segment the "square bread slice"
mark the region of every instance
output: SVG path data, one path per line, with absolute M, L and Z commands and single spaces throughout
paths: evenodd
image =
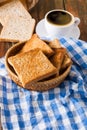
M 37 34 L 33 34 L 34 35 L 30 38 L 32 39 L 27 40 L 29 41 L 25 43 L 27 44 L 25 44 L 20 52 L 22 53 L 25 52 L 38 48 L 44 52 L 44 54 L 45 54 L 49 57 L 50 56 L 55 52 L 49 47 L 50 46 L 45 43 L 47 42 L 45 42 L 38 37 Z
M 25 8 L 21 2 L 19 1 L 21 0 L 12 0 L 11 2 L 7 3 L 4 5 L 0 7 L 0 23 L 1 23 L 3 27 L 0 35 L 0 41 L 13 42 L 22 42 L 26 41 L 30 39 L 33 33 L 35 25 L 35 19 L 33 19 L 29 13 Z
M 17 15 L 26 19 L 30 20 L 32 18 L 28 11 L 27 11 L 23 5 L 20 1 L 21 0 L 12 0 L 12 1 L 7 3 L 0 7 L 0 23 L 1 21 L 2 25 L 6 25 L 7 21 L 7 17 L 12 16 L 12 18 L 14 19 L 13 15 L 14 16 L 15 15 Z
M 54 49 L 54 51 L 55 52 L 53 56 L 50 57 L 50 60 L 53 64 L 58 70 L 57 75 L 61 74 L 60 73 L 61 67 L 64 60 L 65 55 L 66 53 L 66 49 L 64 48 L 58 48 Z
M 12 65 L 20 80 L 24 88 L 28 88 L 28 86 L 32 84 L 34 82 L 36 82 L 52 75 L 56 73 L 57 72 L 57 68 L 53 66 L 53 65 L 44 54 L 41 50 L 37 49 L 33 50 L 32 50 L 28 52 L 19 54 L 20 55 L 13 56 L 8 58 L 8 63 L 9 61 L 10 65 Z
M 59 71 L 60 69 L 64 59 L 64 57 L 66 53 L 66 49 L 61 47 L 62 48 L 58 48 L 54 49 L 54 53 L 55 51 L 54 55 L 50 58 L 50 60 L 53 64 L 54 66 L 58 68 Z
M 50 59 L 50 60 L 56 68 L 58 68 L 59 71 L 60 69 L 64 58 L 64 54 L 63 56 L 62 52 L 61 52 L 54 54 Z
M 52 48 L 61 48 L 62 46 L 59 40 L 57 39 L 55 39 L 49 42 L 49 46 Z
M 35 20 L 33 19 L 29 19 L 31 20 L 26 19 L 23 17 L 16 15 L 12 16 L 14 17 L 8 17 L 7 24 L 3 26 L 3 28 L 0 35 L 0 41 L 15 42 L 22 42 L 26 41 L 30 39 L 33 33 L 35 24 Z
M 63 70 L 67 68 L 68 66 L 72 64 L 72 61 L 70 57 L 68 57 L 70 56 L 66 54 L 63 61 L 61 68 L 61 70 Z

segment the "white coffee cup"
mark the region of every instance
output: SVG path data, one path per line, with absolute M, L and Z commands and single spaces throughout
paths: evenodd
M 55 36 L 66 36 L 66 34 L 69 34 L 71 30 L 72 30 L 74 26 L 78 26 L 80 22 L 80 19 L 78 17 L 74 17 L 70 12 L 64 10 L 58 9 L 54 9 L 56 10 L 52 10 L 46 13 L 45 18 L 45 28 L 47 32 L 47 34 L 54 37 Z

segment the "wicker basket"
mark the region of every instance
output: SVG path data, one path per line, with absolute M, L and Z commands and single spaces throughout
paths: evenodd
M 69 73 L 70 72 L 71 64 L 70 67 L 69 65 L 67 69 L 66 67 L 66 69 L 60 76 L 52 78 L 48 80 L 36 82 L 34 83 L 30 86 L 27 86 L 29 87 L 25 89 L 28 89 L 36 91 L 44 91 L 54 88 L 60 84 L 66 77 Z M 8 50 L 6 54 L 5 61 L 6 68 L 12 80 L 17 84 L 22 87 L 22 85 L 19 79 L 14 70 L 10 65 L 8 62 L 8 57 L 15 55 L 17 53 L 19 52 L 17 51 L 20 51 L 22 47 L 23 47 L 25 43 L 18 43 L 14 45 L 9 49 Z

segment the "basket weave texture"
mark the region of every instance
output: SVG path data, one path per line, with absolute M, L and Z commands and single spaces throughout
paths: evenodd
M 66 70 L 60 75 L 55 77 L 48 80 L 36 82 L 26 88 L 27 89 L 29 89 L 35 91 L 44 91 L 57 87 L 60 83 L 64 81 L 65 77 L 66 78 L 70 71 L 71 67 L 71 65 L 69 65 L 67 69 L 66 67 Z M 8 62 L 8 59 L 9 57 L 14 55 L 18 53 L 18 51 L 20 51 L 22 47 L 23 47 L 25 43 L 18 43 L 14 45 L 9 49 L 8 50 L 5 57 L 5 65 L 8 72 L 12 80 L 21 87 L 23 87 L 22 84 L 19 79 L 14 70 L 10 65 Z

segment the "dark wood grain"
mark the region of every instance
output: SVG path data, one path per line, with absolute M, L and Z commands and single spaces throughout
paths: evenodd
M 36 23 L 40 21 L 39 20 L 43 19 L 46 13 L 51 10 L 54 9 L 63 9 L 63 2 L 62 1 L 64 0 L 39 0 L 38 4 L 30 11 L 30 13 L 32 16 L 33 17 L 36 19 Z
M 81 21 L 79 27 L 81 32 L 80 39 L 85 40 L 83 41 L 87 41 L 87 0 L 65 0 L 65 6 L 67 10 L 71 12 L 74 16 L 79 17 Z
M 81 20 L 81 22 L 79 26 L 81 33 L 80 39 L 86 41 L 87 41 L 87 28 L 86 30 L 87 26 L 87 0 L 39 0 L 39 1 L 34 8 L 33 8 L 29 11 L 32 16 L 32 17 L 36 19 L 36 24 L 42 19 L 43 19 L 47 11 L 48 12 L 49 10 L 56 9 L 64 9 L 65 6 L 66 10 L 70 11 L 73 15 L 80 18 Z M 8 43 L 0 43 L 0 57 L 4 56 L 9 47 L 13 45 L 14 44 Z
M 0 57 L 5 56 L 6 51 L 15 43 L 12 43 L 0 42 Z

